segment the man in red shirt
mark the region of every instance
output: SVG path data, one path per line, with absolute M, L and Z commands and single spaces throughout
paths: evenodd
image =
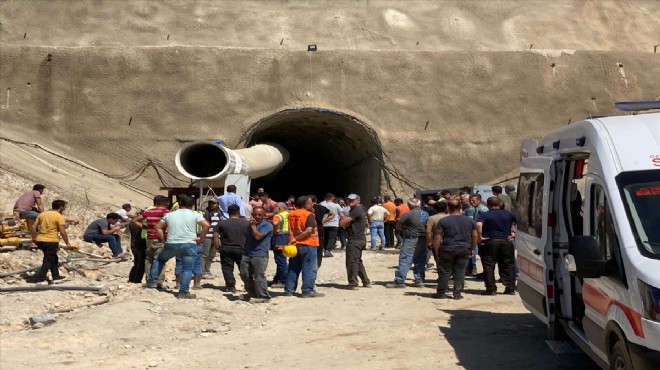
M 147 237 L 146 240 L 146 254 L 145 271 L 150 272 L 154 260 L 164 247 L 164 243 L 159 240 L 155 227 L 159 223 L 163 216 L 169 213 L 169 200 L 166 196 L 160 195 L 154 196 L 154 206 L 146 210 L 132 222 L 142 227 L 142 220 L 146 220 Z M 157 281 L 158 286 L 161 287 L 164 281 L 164 272 L 161 273 Z

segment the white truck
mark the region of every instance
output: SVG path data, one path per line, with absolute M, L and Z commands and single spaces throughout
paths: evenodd
M 549 338 L 554 339 L 570 338 L 604 369 L 660 369 L 660 113 L 640 113 L 630 115 L 593 118 L 568 125 L 548 134 L 539 142 L 527 139 L 522 143 L 518 195 L 516 249 L 520 273 L 517 290 L 525 306 L 537 317 L 548 325 Z M 619 103 L 617 107 L 624 110 L 660 109 L 660 101 Z

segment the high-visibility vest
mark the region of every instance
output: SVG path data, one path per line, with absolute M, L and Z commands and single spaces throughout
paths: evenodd
M 296 209 L 288 213 L 288 223 L 290 236 L 289 237 L 290 242 L 293 241 L 296 236 L 302 234 L 306 229 L 306 223 L 308 216 L 314 217 L 314 214 L 310 212 L 305 209 Z M 319 241 L 318 232 L 316 227 L 314 226 L 312 234 L 303 239 L 298 239 L 297 241 L 298 243 L 310 246 L 317 247 L 319 246 Z
M 278 226 L 278 233 L 288 233 L 289 231 L 289 223 L 288 219 L 289 211 L 284 211 L 279 213 L 275 216 L 278 216 L 281 220 Z

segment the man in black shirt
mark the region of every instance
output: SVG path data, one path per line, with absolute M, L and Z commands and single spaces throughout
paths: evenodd
M 370 288 L 371 284 L 366 272 L 362 259 L 362 252 L 366 245 L 366 238 L 365 233 L 367 222 L 367 213 L 365 207 L 360 204 L 360 197 L 355 194 L 350 194 L 347 198 L 349 202 L 350 210 L 349 215 L 340 220 L 340 227 L 346 228 L 348 232 L 346 252 L 346 265 L 348 280 L 348 288 L 353 290 L 358 289 L 358 276 L 362 281 L 364 288 Z
M 226 290 L 232 293 L 236 293 L 236 280 L 234 274 L 234 264 L 240 269 L 241 262 L 246 243 L 247 231 L 250 224 L 248 220 L 240 217 L 240 205 L 233 204 L 228 206 L 228 212 L 229 218 L 219 221 L 214 229 L 212 246 L 220 251 L 222 273 L 225 281 Z
M 461 214 L 461 201 L 457 198 L 453 198 L 448 201 L 449 216 L 444 217 L 438 221 L 434 234 L 433 246 L 435 254 L 438 256 L 438 277 L 437 298 L 450 298 L 446 295 L 450 275 L 454 274 L 453 299 L 461 299 L 466 267 L 471 256 L 477 239 L 477 232 L 475 224 L 473 220 L 467 216 Z
M 497 295 L 497 290 L 494 273 L 495 265 L 497 264 L 503 284 L 505 287 L 504 294 L 515 295 L 516 283 L 514 272 L 515 256 L 514 247 L 511 241 L 513 229 L 515 225 L 516 219 L 513 214 L 503 209 L 503 201 L 495 196 L 488 198 L 487 203 L 489 211 L 480 215 L 477 220 L 477 226 L 480 246 L 479 250 L 484 272 L 484 278 L 486 290 L 482 295 Z

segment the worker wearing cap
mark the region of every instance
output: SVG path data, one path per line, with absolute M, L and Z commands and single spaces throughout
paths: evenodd
M 348 216 L 341 219 L 340 224 L 341 227 L 347 228 L 348 232 L 348 237 L 346 251 L 346 265 L 348 281 L 348 289 L 354 290 L 358 289 L 358 278 L 361 278 L 364 288 L 370 288 L 371 284 L 362 260 L 362 252 L 366 245 L 366 239 L 365 232 L 367 224 L 367 212 L 364 206 L 360 204 L 360 197 L 356 194 L 350 194 L 347 198 L 349 202 L 350 210 Z

